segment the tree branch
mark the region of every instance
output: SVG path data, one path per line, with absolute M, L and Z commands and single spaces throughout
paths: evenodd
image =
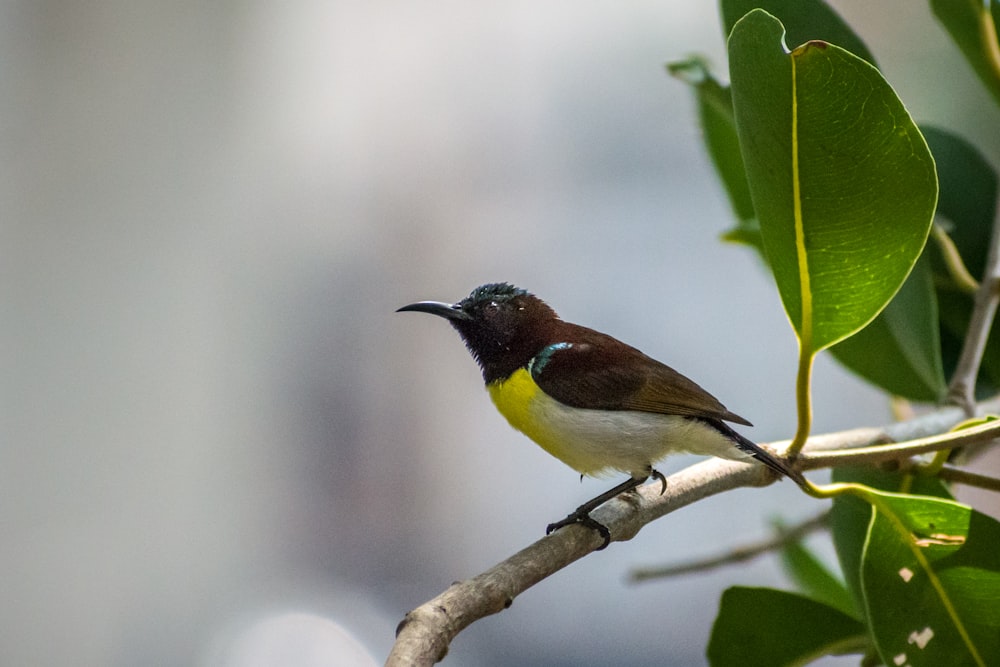
M 828 526 L 829 510 L 825 510 L 819 514 L 789 528 L 777 528 L 773 537 L 738 547 L 716 556 L 691 561 L 675 565 L 640 568 L 634 568 L 629 575 L 629 580 L 636 583 L 650 579 L 663 578 L 698 572 L 702 572 L 723 566 L 750 560 L 800 540 L 809 533 Z
M 937 476 L 945 480 L 990 491 L 1000 492 L 1000 479 L 976 473 L 949 465 L 944 465 L 938 473 Z
M 998 207 L 991 237 L 987 260 L 982 279 L 975 293 L 973 310 L 965 336 L 961 353 L 949 386 L 948 399 L 953 403 L 963 408 L 969 416 L 975 416 L 975 390 L 978 373 L 1000 299 L 1000 207 Z
M 604 540 L 595 531 L 576 524 L 552 533 L 472 579 L 455 583 L 443 593 L 408 613 L 397 629 L 397 640 L 385 664 L 389 666 L 430 665 L 443 658 L 452 639 L 472 622 L 508 608 L 516 596 L 538 582 L 600 547 Z M 612 541 L 624 541 L 633 538 L 644 525 L 668 513 L 707 497 L 741 486 L 766 486 L 775 480 L 773 474 L 765 467 L 711 458 L 668 477 L 666 490 L 661 496 L 659 483 L 640 487 L 636 493 L 619 496 L 592 512 L 593 518 L 609 528 Z
M 397 629 L 397 640 L 386 662 L 387 667 L 431 665 L 444 657 L 452 640 L 467 626 L 479 619 L 506 609 L 520 593 L 601 546 L 603 539 L 594 531 L 575 524 L 545 537 L 472 579 L 456 583 L 441 594 L 408 613 Z M 1000 422 L 989 422 L 979 426 L 939 436 L 965 418 L 963 410 L 951 407 L 882 428 L 867 428 L 811 437 L 798 462 L 809 469 L 849 462 L 855 464 L 907 458 L 919 453 L 989 441 L 1000 437 Z M 766 486 L 776 481 L 774 475 L 763 466 L 712 458 L 689 467 L 669 477 L 666 490 L 661 496 L 659 483 L 640 487 L 636 492 L 613 499 L 592 512 L 593 518 L 609 528 L 612 541 L 630 540 L 645 525 L 669 513 L 702 499 L 739 487 Z M 1000 400 L 979 405 L 982 412 L 1000 411 Z M 783 449 L 788 443 L 776 443 L 776 448 Z
M 899 460 L 926 453 L 955 448 L 986 444 L 1000 438 L 1000 421 L 991 421 L 969 428 L 899 443 L 892 443 L 847 449 L 802 454 L 797 465 L 806 470 L 841 466 L 862 466 Z

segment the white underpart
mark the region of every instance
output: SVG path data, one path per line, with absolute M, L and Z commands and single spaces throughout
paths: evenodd
M 645 478 L 651 465 L 672 453 L 684 452 L 736 460 L 749 460 L 751 456 L 739 448 L 727 437 L 704 422 L 680 416 L 625 410 L 589 410 L 569 407 L 539 392 L 530 408 L 541 431 L 553 434 L 551 443 L 542 444 L 553 454 L 575 469 L 586 474 L 598 476 L 618 471 Z M 573 443 L 567 447 L 560 443 Z

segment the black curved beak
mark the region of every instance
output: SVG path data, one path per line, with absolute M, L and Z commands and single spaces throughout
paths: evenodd
M 441 302 L 429 301 L 423 301 L 400 307 L 396 312 L 412 311 L 433 314 L 453 321 L 468 320 L 472 318 L 457 304 L 449 304 Z

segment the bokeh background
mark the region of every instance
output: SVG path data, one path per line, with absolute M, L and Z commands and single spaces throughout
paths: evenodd
M 382 663 L 401 615 L 459 579 L 475 575 L 542 535 L 545 526 L 609 484 L 585 481 L 514 432 L 494 413 L 472 360 L 444 321 L 393 310 L 416 299 L 458 300 L 480 283 L 505 280 L 530 288 L 570 319 L 610 332 L 688 374 L 757 426 L 747 434 L 763 442 L 791 436 L 795 343 L 768 277 L 748 250 L 718 242 L 731 213 L 701 146 L 690 91 L 664 73 L 663 63 L 699 52 L 724 71 L 724 41 L 715 3 L 686 0 L 607 2 L 445 1 L 152 3 L 103 0 L 87 3 L 9 1 L 0 5 L 0 138 L 3 435 L 0 444 L 0 665 L 186 665 L 351 664 L 345 636 Z M 720 592 L 731 583 L 783 585 L 780 568 L 770 559 L 689 578 L 636 586 L 624 582 L 628 568 L 704 556 L 765 535 L 772 516 L 793 520 L 820 509 L 787 484 L 710 499 L 648 527 L 634 540 L 589 557 L 519 597 L 510 610 L 475 624 L 456 639 L 445 665 L 700 665 Z M 996 112 L 923 2 L 832 2 L 867 41 L 914 116 L 993 143 L 981 148 L 997 164 Z M 888 402 L 824 358 L 816 370 L 816 431 L 888 422 Z M 678 456 L 661 467 L 668 473 L 696 460 Z

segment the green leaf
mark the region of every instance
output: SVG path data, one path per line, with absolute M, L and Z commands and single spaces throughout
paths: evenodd
M 709 661 L 713 667 L 764 665 L 776 667 L 784 665 L 801 665 L 824 655 L 863 651 L 867 641 L 865 629 L 861 623 L 836 609 L 797 594 L 766 588 L 733 587 L 723 593 L 707 650 Z
M 830 516 L 831 535 L 846 584 L 858 609 L 865 608 L 860 580 L 861 562 L 871 517 L 870 505 L 859 499 L 845 494 L 834 498 Z M 841 468 L 833 470 L 832 481 L 837 482 L 863 484 L 872 488 L 895 492 L 906 491 L 910 493 L 947 499 L 951 498 L 949 491 L 937 478 L 906 475 L 896 472 L 887 472 L 865 468 Z
M 692 57 L 686 60 L 668 64 L 668 72 L 689 83 L 695 88 L 700 120 L 708 152 L 725 188 L 738 222 L 737 226 L 722 234 L 725 240 L 753 246 L 763 255 L 763 247 L 746 177 L 746 173 L 737 136 L 730 89 L 714 78 L 704 60 L 698 57 Z M 736 21 L 755 7 L 760 7 L 783 19 L 789 33 L 806 39 L 823 39 L 841 46 L 874 64 L 874 59 L 863 42 L 829 6 L 820 0 L 772 0 L 762 3 L 758 0 L 723 0 L 721 7 L 725 31 L 728 36 Z
M 861 615 L 854 605 L 851 596 L 844 583 L 840 580 L 808 549 L 799 541 L 788 543 L 782 550 L 781 557 L 786 572 L 806 595 L 816 601 L 838 610 L 854 619 Z
M 739 225 L 728 234 L 739 234 L 739 240 L 760 246 L 759 228 L 756 221 L 735 125 L 730 89 L 721 85 L 712 75 L 705 61 L 700 58 L 693 57 L 686 60 L 668 64 L 668 71 L 674 76 L 692 85 L 695 91 L 700 121 L 709 155 L 729 197 Z
M 862 562 L 861 580 L 871 632 L 883 661 L 888 664 L 928 665 L 1000 665 L 1000 555 L 996 547 L 1000 542 L 1000 523 L 955 501 L 878 492 Z
M 754 205 L 759 220 L 765 248 L 786 311 L 806 354 L 814 353 L 853 334 L 874 319 L 901 286 L 925 244 L 938 194 L 933 161 L 924 141 L 899 99 L 874 67 L 839 47 L 811 41 L 787 53 L 782 45 L 784 30 L 780 22 L 762 10 L 753 10 L 735 25 L 728 43 L 735 117 Z
M 822 40 L 836 45 L 876 66 L 875 59 L 864 43 L 841 17 L 826 3 L 821 0 L 721 0 L 721 10 L 725 34 L 729 35 L 738 20 L 755 8 L 762 9 L 780 20 L 786 29 L 788 43 L 801 44 L 811 40 Z
M 898 293 L 880 314 L 867 327 L 832 347 L 831 352 L 842 364 L 874 384 L 898 396 L 917 401 L 938 402 L 944 395 L 947 388 L 942 364 L 937 299 L 929 261 L 921 257 Z
M 1000 4 L 996 0 L 986 3 L 981 0 L 931 0 L 931 6 L 935 14 L 952 38 L 984 85 L 998 103 L 1000 103 L 1000 52 L 998 52 L 997 39 L 1000 10 Z
M 936 297 L 928 275 L 919 270 L 907 280 L 897 297 L 871 324 L 833 348 L 833 355 L 846 366 L 880 388 L 907 399 L 928 402 L 938 401 L 946 389 L 942 368 Z M 725 240 L 751 245 L 763 255 L 764 250 L 747 183 L 744 163 L 740 154 L 730 91 L 717 82 L 702 59 L 696 57 L 668 65 L 670 73 L 693 85 L 696 93 L 706 145 L 738 219 L 737 226 L 723 234 Z M 766 4 L 764 8 L 782 17 L 788 33 L 823 38 L 846 47 L 873 62 L 863 43 L 824 2 L 783 0 Z M 753 0 L 723 0 L 722 7 L 727 33 L 735 21 L 754 6 Z

